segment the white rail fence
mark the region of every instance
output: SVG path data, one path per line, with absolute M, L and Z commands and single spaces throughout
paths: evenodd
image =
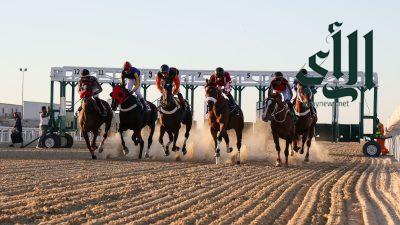
M 396 160 L 400 161 L 400 135 L 396 136 L 392 136 L 394 137 L 387 139 L 387 142 L 389 149 L 393 154 Z
M 31 141 L 39 137 L 40 135 L 40 129 L 38 128 L 23 128 L 22 135 L 24 143 Z M 13 128 L 11 127 L 0 127 L 0 143 L 11 143 L 11 135 Z M 83 139 L 80 134 L 79 132 L 69 132 L 70 135 L 72 135 L 75 141 L 82 141 Z

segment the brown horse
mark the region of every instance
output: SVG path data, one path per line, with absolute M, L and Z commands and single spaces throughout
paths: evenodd
M 295 99 L 295 112 L 298 119 L 296 123 L 296 127 L 295 136 L 293 140 L 293 150 L 296 151 L 300 150 L 300 154 L 304 154 L 304 146 L 307 142 L 307 151 L 304 159 L 305 163 L 309 161 L 309 152 L 311 144 L 312 139 L 315 133 L 315 127 L 318 119 L 316 113 L 312 113 L 312 105 L 310 101 L 311 97 L 311 91 L 307 88 L 303 88 L 299 83 L 298 87 L 298 93 Z M 302 144 L 301 148 L 296 145 L 300 135 L 302 136 Z M 293 151 L 292 154 L 293 156 Z
M 181 123 L 186 125 L 185 137 L 184 142 L 182 148 L 182 153 L 185 155 L 187 152 L 186 145 L 192 125 L 192 119 L 193 121 L 192 113 L 190 109 L 189 104 L 185 100 L 185 106 L 181 109 L 178 99 L 173 97 L 172 91 L 173 87 L 172 80 L 168 79 L 164 79 L 162 82 L 163 84 L 163 91 L 161 100 L 161 104 L 159 108 L 160 114 L 161 114 L 160 119 L 160 131 L 159 142 L 162 146 L 166 156 L 170 155 L 169 154 L 169 145 L 173 142 L 172 152 L 179 151 L 179 147 L 176 146 L 176 143 L 179 136 L 179 131 L 181 127 Z M 169 138 L 169 142 L 165 146 L 163 142 L 163 137 L 166 131 Z
M 108 134 L 108 132 L 111 126 L 113 115 L 111 108 L 106 101 L 102 100 L 101 101 L 107 113 L 107 117 L 102 117 L 100 114 L 95 101 L 92 97 L 86 97 L 82 99 L 82 108 L 80 111 L 78 116 L 79 122 L 84 139 L 93 159 L 97 158 L 94 152 L 97 149 L 96 142 L 100 127 L 105 123 L 105 130 L 99 149 L 100 154 L 103 150 L 103 146 Z M 92 133 L 92 139 L 90 144 L 90 142 L 88 133 L 90 132 Z
M 233 148 L 229 146 L 229 138 L 227 130 L 234 129 L 237 137 L 237 164 L 240 164 L 240 152 L 242 140 L 242 134 L 244 127 L 244 120 L 243 113 L 241 109 L 238 115 L 232 114 L 228 102 L 228 101 L 223 95 L 214 82 L 206 80 L 206 84 L 205 88 L 207 104 L 208 112 L 209 113 L 208 120 L 210 128 L 211 134 L 213 138 L 215 146 L 215 156 L 216 164 L 218 164 L 220 159 L 220 145 L 223 137 L 227 146 L 227 152 L 229 153 L 233 151 Z
M 149 111 L 145 108 L 140 107 L 139 104 L 140 102 L 137 97 L 129 93 L 123 86 L 119 85 L 114 85 L 113 90 L 110 94 L 112 98 L 112 110 L 116 111 L 118 106 L 120 106 L 120 110 L 119 117 L 120 118 L 119 131 L 122 145 L 125 155 L 129 153 L 129 150 L 126 145 L 123 135 L 125 131 L 129 130 L 129 129 L 133 131 L 133 134 L 131 138 L 135 145 L 140 145 L 139 156 L 141 160 L 144 146 L 144 142 L 141 133 L 142 129 L 147 126 L 150 128 L 150 131 L 148 139 L 147 149 L 145 154 L 145 158 L 150 158 L 150 148 L 152 144 L 153 136 L 155 130 L 155 126 L 158 115 L 156 106 L 152 102 L 147 102 L 151 110 Z
M 266 99 L 264 111 L 262 115 L 262 119 L 266 122 L 271 121 L 271 127 L 273 138 L 278 155 L 277 159 L 276 166 L 281 166 L 281 162 L 280 153 L 281 149 L 279 143 L 279 138 L 284 139 L 286 142 L 284 153 L 285 155 L 285 166 L 288 166 L 289 147 L 294 137 L 295 125 L 293 118 L 290 115 L 290 110 L 287 104 L 282 101 L 282 94 L 272 94 Z

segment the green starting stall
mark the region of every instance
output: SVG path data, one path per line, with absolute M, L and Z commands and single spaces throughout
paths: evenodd
M 71 147 L 73 143 L 72 133 L 78 130 L 76 117 L 74 115 L 78 98 L 76 87 L 80 78 L 80 74 L 83 69 L 88 69 L 91 75 L 96 77 L 102 85 L 107 84 L 118 83 L 122 69 L 118 68 L 90 67 L 63 66 L 65 67 L 51 67 L 50 100 L 50 116 L 49 129 L 45 141 L 46 147 Z M 242 102 L 242 93 L 245 88 L 254 88 L 258 90 L 257 112 L 259 115 L 266 97 L 267 89 L 273 77 L 274 71 L 229 71 L 232 77 L 233 83 L 233 96 L 240 106 Z M 373 140 L 376 129 L 378 83 L 377 74 L 374 74 L 374 81 L 376 86 L 373 90 L 374 94 L 373 107 L 374 110 L 372 115 L 365 115 L 364 110 L 365 93 L 367 90 L 364 85 L 364 74 L 359 71 L 357 83 L 349 86 L 358 88 L 360 91 L 360 120 L 357 129 L 353 128 L 348 128 L 354 132 L 358 129 L 358 141 L 363 138 L 369 138 Z M 193 111 L 195 100 L 195 90 L 200 86 L 204 86 L 206 80 L 212 74 L 213 70 L 180 70 L 180 77 L 185 97 L 190 103 Z M 338 122 L 338 106 L 333 107 L 332 123 L 328 126 L 324 125 L 318 125 L 317 130 L 317 135 L 323 139 L 324 135 L 330 138 L 331 141 L 339 141 L 341 135 L 340 129 L 344 130 Z M 144 97 L 147 97 L 148 88 L 152 85 L 155 85 L 155 80 L 158 69 L 139 69 L 141 72 L 142 85 Z M 350 87 L 345 84 L 348 78 L 347 73 L 338 80 L 329 72 L 323 84 L 317 85 L 318 89 L 326 84 L 332 88 L 339 87 Z M 364 124 L 367 119 L 373 120 L 373 134 L 364 134 Z M 292 85 L 298 71 L 281 71 Z M 59 92 L 59 96 L 60 108 L 55 108 L 55 99 Z M 311 71 L 308 76 L 320 76 Z M 67 95 L 68 88 L 70 95 Z M 57 87 L 59 87 L 59 91 L 56 91 Z

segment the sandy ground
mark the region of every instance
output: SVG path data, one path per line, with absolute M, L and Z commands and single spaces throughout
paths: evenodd
M 174 158 L 162 159 L 161 154 L 152 160 L 140 161 L 124 157 L 109 159 L 90 160 L 88 152 L 84 148 L 43 150 L 0 148 L 0 224 L 78 224 L 82 223 L 97 224 L 109 223 L 114 224 L 310 224 L 400 224 L 400 177 L 398 164 L 391 157 L 373 158 L 362 157 L 360 144 L 344 144 L 318 143 L 311 155 L 311 163 L 302 163 L 302 156 L 292 156 L 290 168 L 278 168 L 274 166 L 275 151 L 253 154 L 244 150 L 244 163 L 238 166 L 225 163 L 218 165 L 213 164 L 212 153 L 196 157 L 194 153 L 178 162 Z

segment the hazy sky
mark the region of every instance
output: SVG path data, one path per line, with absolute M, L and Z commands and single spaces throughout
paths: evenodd
M 331 47 L 325 40 L 328 24 L 337 21 L 342 22 L 343 69 L 347 69 L 347 35 L 357 29 L 359 33 L 359 70 L 363 70 L 363 35 L 372 29 L 374 33 L 374 71 L 378 72 L 380 81 L 379 96 L 379 114 L 384 122 L 399 103 L 397 77 L 400 73 L 399 48 L 400 32 L 398 28 L 400 7 L 399 1 L 262 1 L 218 1 L 214 0 L 192 1 L 73 1 L 1 1 L 0 66 L 1 70 L 0 95 L 0 102 L 13 103 L 20 103 L 21 95 L 21 75 L 17 68 L 23 66 L 29 68 L 25 78 L 25 100 L 49 101 L 50 67 L 55 66 L 83 66 L 120 67 L 125 60 L 131 60 L 138 68 L 158 68 L 163 62 L 184 69 L 213 69 L 217 66 L 222 66 L 227 70 L 296 70 L 307 62 L 309 56 L 320 50 L 327 50 Z M 247 119 L 254 117 L 254 106 L 258 96 L 254 90 L 245 89 L 244 106 Z M 357 122 L 357 103 L 353 103 L 351 108 L 341 111 L 341 122 Z M 196 111 L 202 111 L 202 90 L 198 89 Z M 320 110 L 321 120 L 330 121 L 330 109 Z M 325 65 L 331 71 L 332 55 Z M 150 99 L 159 95 L 152 88 Z

